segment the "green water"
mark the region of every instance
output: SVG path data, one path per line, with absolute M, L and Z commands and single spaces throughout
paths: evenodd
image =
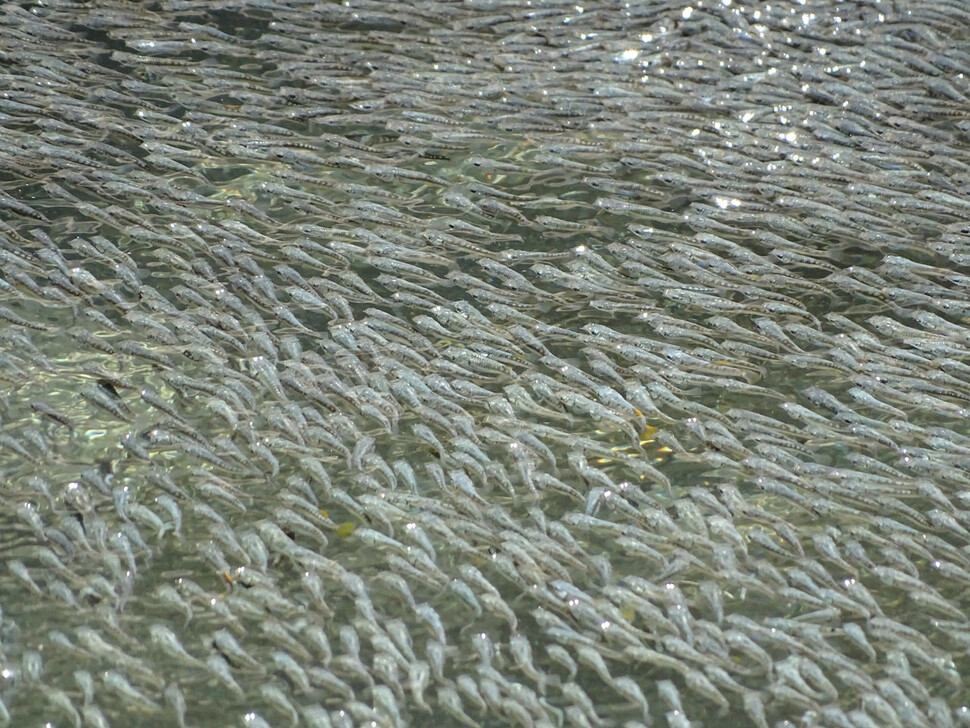
M 177 725 L 171 686 L 184 694 L 187 726 L 309 724 L 316 705 L 337 725 L 623 725 L 638 720 L 678 725 L 659 683 L 672 680 L 691 724 L 755 725 L 744 696 L 762 700 L 769 724 L 837 725 L 839 712 L 864 711 L 880 725 L 894 709 L 905 726 L 959 719 L 965 701 L 967 413 L 964 157 L 959 27 L 896 7 L 682 6 L 439 4 L 420 9 L 396 4 L 64 4 L 5 6 L 6 102 L 1 128 L 0 445 L 0 695 L 14 725 L 55 725 L 100 724 L 152 726 Z M 443 674 L 421 691 L 409 669 L 435 660 L 438 636 L 409 602 L 435 610 L 445 634 Z M 646 715 L 598 672 L 581 645 L 602 658 L 611 678 L 629 677 L 650 703 Z M 814 661 L 824 680 L 792 681 L 783 668 L 792 653 Z M 541 681 L 516 664 L 510 639 L 525 636 Z M 769 671 L 724 635 L 749 636 L 776 665 Z M 440 696 L 473 683 L 460 719 Z M 156 628 L 171 629 L 189 657 L 165 650 Z M 228 629 L 252 662 L 213 643 Z M 548 648 L 562 647 L 579 664 L 574 679 Z M 630 393 L 643 384 L 657 409 L 642 412 Z M 626 629 L 661 658 L 636 659 Z M 396 619 L 412 644 L 385 647 Z M 111 690 L 116 671 L 144 697 Z M 596 716 L 586 716 L 568 682 L 587 694 Z M 656 588 L 638 603 L 630 576 Z M 360 668 L 342 634 L 359 633 Z M 460 597 L 453 580 L 466 580 L 478 606 Z M 860 625 L 869 649 L 854 642 L 845 624 Z M 522 278 L 504 277 L 481 263 L 500 262 Z M 449 471 L 467 475 L 476 493 L 463 492 Z M 225 658 L 231 685 L 206 660 Z M 591 413 L 576 395 L 606 406 L 607 415 Z M 487 671 L 479 634 L 496 649 Z M 600 402 L 603 386 L 629 405 Z M 327 560 L 287 555 L 293 544 Z M 808 388 L 835 396 L 835 411 Z M 473 566 L 492 587 L 468 581 Z M 312 636 L 326 635 L 334 660 Z M 275 523 L 289 540 L 274 546 Z M 894 705 L 896 684 L 910 705 Z

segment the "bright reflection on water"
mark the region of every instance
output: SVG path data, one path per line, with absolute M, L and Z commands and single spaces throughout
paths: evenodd
M 967 179 L 965 9 L 954 4 L 739 3 L 538 4 L 206 2 L 4 4 L 0 112 L 0 725 L 580 726 L 699 725 L 944 726 L 966 721 L 970 486 Z

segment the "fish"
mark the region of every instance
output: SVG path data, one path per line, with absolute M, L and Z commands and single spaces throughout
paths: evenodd
M 292 6 L 261 0 L 232 18 L 192 0 L 172 0 L 191 23 L 145 10 L 55 5 L 39 15 L 11 6 L 3 16 L 23 62 L 6 73 L 0 164 L 9 182 L 0 196 L 0 378 L 0 456 L 12 532 L 0 588 L 15 596 L 0 624 L 22 690 L 43 690 L 56 717 L 99 725 L 166 709 L 179 725 L 211 709 L 249 725 L 505 721 L 522 726 L 737 722 L 761 726 L 781 710 L 792 723 L 949 725 L 958 718 L 959 661 L 945 650 L 968 643 L 959 586 L 968 579 L 966 515 L 967 314 L 964 85 L 967 57 L 951 31 L 959 4 L 880 9 L 823 4 L 789 24 L 785 7 L 679 11 L 673 24 L 660 6 L 528 8 Z M 76 615 L 69 639 L 14 604 Z M 23 699 L 16 689 L 0 709 L 15 724 Z M 74 686 L 63 665 L 94 660 Z M 226 697 L 199 689 L 214 678 Z

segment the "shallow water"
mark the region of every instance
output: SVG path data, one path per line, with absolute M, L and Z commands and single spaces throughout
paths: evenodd
M 948 725 L 966 720 L 969 456 L 967 181 L 965 9 L 944 3 L 710 4 L 422 4 L 421 9 L 381 3 L 64 3 L 4 5 L 0 120 L 0 548 L 0 722 L 15 725 L 709 725 Z

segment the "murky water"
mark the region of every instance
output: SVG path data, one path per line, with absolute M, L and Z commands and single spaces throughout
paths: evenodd
M 968 183 L 966 7 L 947 3 L 742 4 L 342 3 L 207 2 L 5 4 L 0 11 L 0 588 L 0 725 L 321 726 L 951 725 L 966 721 L 970 518 Z

